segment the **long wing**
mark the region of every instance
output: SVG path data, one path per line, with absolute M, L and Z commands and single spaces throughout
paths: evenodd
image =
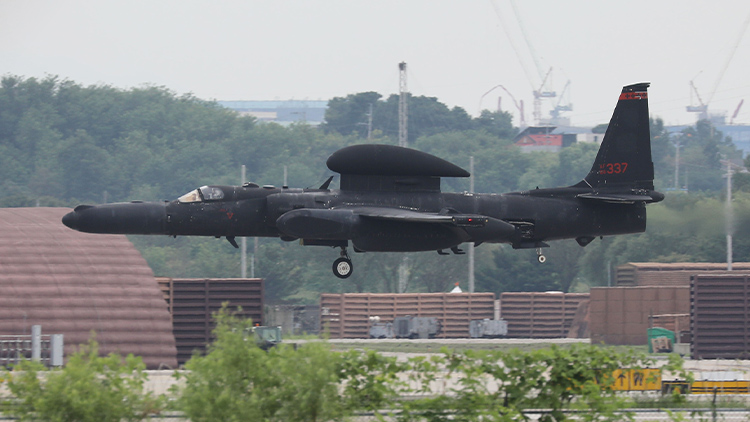
M 449 227 L 459 228 L 467 231 L 475 242 L 510 240 L 516 230 L 516 226 L 507 222 L 482 215 L 464 214 L 430 213 L 394 207 L 350 206 L 331 209 L 298 209 L 287 212 L 276 220 L 276 227 L 286 236 L 304 239 L 350 239 L 364 227 L 375 227 L 372 223 L 383 222 L 397 222 L 401 225 L 377 226 L 381 230 L 414 230 L 428 237 L 436 230 L 443 230 Z M 425 225 L 435 225 L 434 229 L 428 229 Z
M 345 207 L 361 217 L 375 219 L 419 223 L 434 223 L 454 225 L 460 227 L 483 227 L 489 220 L 489 218 L 481 215 L 427 213 L 400 208 L 388 207 Z

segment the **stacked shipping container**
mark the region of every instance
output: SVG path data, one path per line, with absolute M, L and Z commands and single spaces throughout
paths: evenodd
M 437 338 L 469 338 L 469 321 L 479 319 L 492 319 L 494 314 L 494 293 L 426 293 L 404 294 L 321 294 L 320 304 L 321 308 L 321 330 L 329 333 L 331 338 L 369 338 L 370 317 L 379 316 L 381 322 L 392 322 L 396 316 L 406 316 L 435 317 L 442 323 L 442 331 Z
M 689 286 L 691 277 L 698 273 L 710 272 L 719 274 L 728 273 L 726 263 L 666 263 L 648 262 L 646 263 L 629 263 L 618 266 L 616 272 L 616 283 L 618 287 L 629 286 Z M 750 271 L 750 263 L 743 262 L 733 264 L 734 271 Z
M 711 275 L 706 274 L 696 275 L 691 278 L 690 297 L 690 306 L 692 339 L 691 354 L 693 359 L 750 359 L 750 274 L 746 273 L 735 274 Z
M 533 338 L 556 338 L 567 337 L 578 307 L 582 302 L 589 299 L 589 294 L 583 293 L 563 293 L 559 292 L 537 293 L 523 293 L 509 292 L 501 294 L 500 303 L 502 318 L 508 322 L 508 337 Z
M 592 288 L 590 292 L 590 322 L 591 342 L 622 345 L 635 345 L 647 343 L 647 330 L 649 326 L 649 319 L 650 315 L 671 314 L 687 314 L 689 310 L 689 286 L 645 286 L 643 287 L 626 287 Z
M 221 308 L 223 304 L 227 303 L 230 309 L 243 308 L 239 315 L 246 318 L 251 318 L 255 322 L 262 324 L 263 307 L 263 279 L 184 279 L 156 278 L 169 308 L 173 321 L 173 331 L 177 348 L 177 361 L 180 365 L 185 363 L 192 355 L 195 350 L 203 352 L 207 344 L 211 341 L 214 324 L 212 315 Z

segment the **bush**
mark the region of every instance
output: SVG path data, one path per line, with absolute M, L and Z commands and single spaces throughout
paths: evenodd
M 610 348 L 576 345 L 569 348 L 554 347 L 527 352 L 516 350 L 508 352 L 492 351 L 455 353 L 445 350 L 439 355 L 414 357 L 404 362 L 369 351 L 333 352 L 325 342 L 312 342 L 296 347 L 283 344 L 266 352 L 258 348 L 250 332 L 252 323 L 229 314 L 224 308 L 217 316 L 216 339 L 206 356 L 194 356 L 186 365 L 188 371 L 179 375 L 185 381 L 178 393 L 178 406 L 193 422 L 252 420 L 277 421 L 317 421 L 340 420 L 361 411 L 387 412 L 397 421 L 507 421 L 525 419 L 524 412 L 530 409 L 545 409 L 539 419 L 543 421 L 560 421 L 568 419 L 570 409 L 582 420 L 618 420 L 629 416 L 620 412 L 630 403 L 608 386 L 615 381 L 611 375 L 615 369 L 652 366 L 653 362 L 641 354 L 617 352 Z M 666 367 L 672 371 L 680 370 L 681 362 L 672 359 Z
M 70 357 L 64 368 L 48 370 L 38 362 L 24 361 L 14 367 L 12 372 L 6 375 L 8 388 L 11 393 L 11 399 L 6 405 L 5 412 L 22 420 L 101 422 L 139 421 L 147 418 L 149 414 L 158 413 L 163 407 L 163 398 L 157 398 L 143 389 L 146 378 L 145 367 L 141 358 L 128 355 L 125 359 L 115 354 L 111 354 L 106 357 L 99 357 L 97 341 L 91 340 L 88 345 L 82 347 Z
M 224 309 L 217 314 L 216 339 L 205 356 L 195 355 L 186 365 L 187 372 L 177 374 L 178 378 L 184 379 L 184 387 L 175 390 L 178 394 L 177 405 L 191 421 L 246 421 L 253 420 L 276 421 L 326 421 L 340 418 L 346 410 L 338 390 L 341 355 L 333 353 L 326 343 L 314 342 L 296 348 L 283 344 L 265 351 L 258 347 L 252 334 L 252 322 L 234 316 Z

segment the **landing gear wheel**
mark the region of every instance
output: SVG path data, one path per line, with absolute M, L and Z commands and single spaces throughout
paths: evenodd
M 334 261 L 332 268 L 335 276 L 342 279 L 348 278 L 352 274 L 353 270 L 352 260 L 344 257 L 340 257 Z
M 546 258 L 542 253 L 542 252 L 541 248 L 537 248 L 536 250 L 538 257 L 538 262 L 540 263 L 544 263 L 546 262 Z

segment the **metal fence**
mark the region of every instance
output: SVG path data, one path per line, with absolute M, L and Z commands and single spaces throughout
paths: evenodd
M 0 335 L 0 366 L 9 367 L 17 364 L 24 360 L 36 360 L 48 367 L 59 366 L 63 366 L 63 358 L 64 338 L 62 334 L 44 335 L 41 334 L 41 326 L 33 325 L 31 335 Z

